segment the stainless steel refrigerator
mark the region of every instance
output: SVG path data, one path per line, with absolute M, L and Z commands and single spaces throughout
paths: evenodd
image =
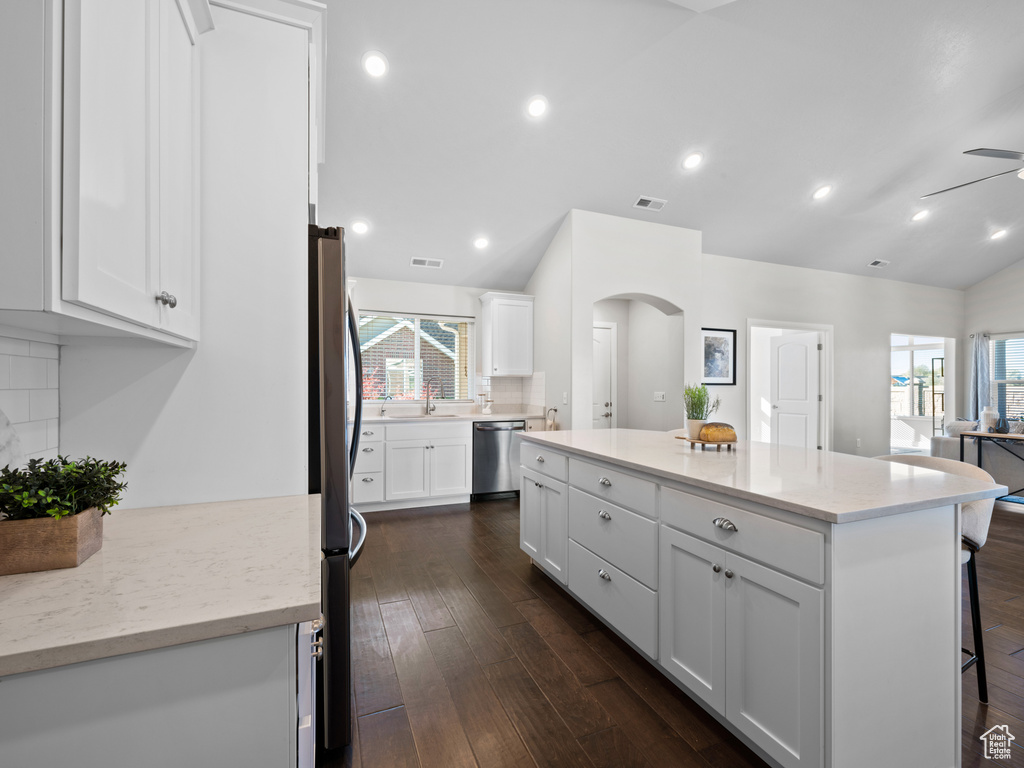
M 310 493 L 321 493 L 321 563 L 323 628 L 322 650 L 317 673 L 317 739 L 322 750 L 340 749 L 351 743 L 352 693 L 350 620 L 349 615 L 349 574 L 361 551 L 366 533 L 365 521 L 349 503 L 349 484 L 357 453 L 362 400 L 362 381 L 357 319 L 347 294 L 344 258 L 343 228 L 320 228 L 313 223 L 309 227 L 309 434 Z M 349 397 L 351 393 L 353 419 L 349 419 Z

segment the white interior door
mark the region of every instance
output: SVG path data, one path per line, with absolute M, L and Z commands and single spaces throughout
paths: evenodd
M 771 442 L 775 445 L 787 445 L 801 447 L 813 450 L 819 446 L 818 436 L 819 414 L 819 352 L 820 334 L 814 331 L 788 334 L 771 338 L 771 383 L 770 387 L 771 413 Z
M 614 346 L 615 334 L 614 326 L 610 325 L 594 325 L 593 330 L 593 352 L 592 427 L 596 429 L 612 428 L 616 426 L 613 395 L 613 390 L 616 373 L 616 363 Z

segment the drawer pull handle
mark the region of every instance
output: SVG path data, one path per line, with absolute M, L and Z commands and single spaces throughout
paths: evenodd
M 715 574 L 720 573 L 722 569 L 720 565 L 716 563 L 712 564 L 712 569 Z
M 604 510 L 600 510 L 598 513 L 599 517 L 604 520 L 611 520 L 611 514 Z
M 375 450 L 372 448 L 368 447 L 366 448 L 362 448 L 363 452 L 372 452 Z
M 371 436 L 375 433 L 371 431 L 365 431 L 361 434 L 364 436 Z
M 372 483 L 374 479 L 371 477 L 364 477 L 363 479 L 362 477 L 362 482 L 367 483 Z
M 724 574 L 726 578 L 730 579 L 733 578 L 734 574 L 731 570 L 727 569 L 726 569 Z
M 611 576 L 607 571 L 603 569 L 599 569 L 598 573 L 599 577 L 607 581 L 611 581 Z
M 539 463 L 543 463 L 546 461 L 545 460 L 543 456 L 538 455 L 535 460 Z
M 606 477 L 602 477 L 598 479 L 598 484 L 608 487 L 612 485 L 611 481 Z
M 720 517 L 713 520 L 713 524 L 719 528 L 728 531 L 737 532 L 738 529 L 734 523 L 726 518 Z

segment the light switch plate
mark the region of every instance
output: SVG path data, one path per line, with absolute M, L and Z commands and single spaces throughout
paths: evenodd
M 654 402 L 666 402 L 666 392 L 654 392 Z

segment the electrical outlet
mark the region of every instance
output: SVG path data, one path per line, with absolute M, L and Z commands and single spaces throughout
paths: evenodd
M 563 392 L 562 395 L 562 403 L 563 405 L 568 403 L 568 396 L 567 392 Z
M 666 402 L 666 392 L 654 392 L 654 402 Z

